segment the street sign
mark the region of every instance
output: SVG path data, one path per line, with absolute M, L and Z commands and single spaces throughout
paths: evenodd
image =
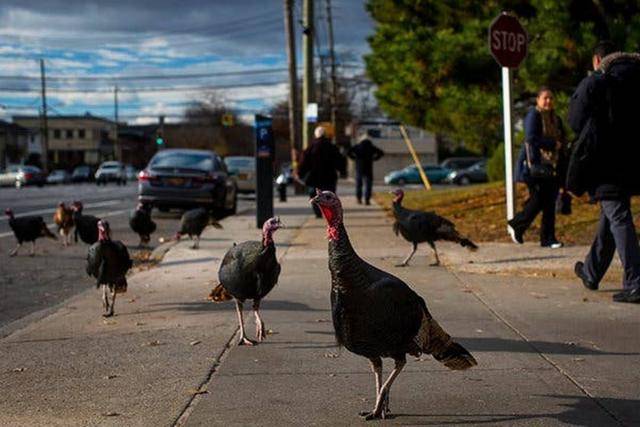
M 266 220 L 273 216 L 273 163 L 275 155 L 275 146 L 271 118 L 263 115 L 255 115 L 255 121 L 256 143 L 256 202 L 257 206 L 256 213 L 256 224 L 258 228 L 261 228 Z
M 318 104 L 316 103 L 309 103 L 307 106 L 305 113 L 307 120 L 309 123 L 313 123 L 317 122 L 318 116 Z
M 518 67 L 525 58 L 527 54 L 528 35 L 516 17 L 503 11 L 490 25 L 488 37 L 490 52 L 502 68 L 503 112 L 505 161 L 505 184 L 507 221 L 515 216 L 515 195 L 513 147 L 513 129 L 511 81 L 511 69 Z M 510 232 L 509 226 L 506 231 Z
M 516 17 L 503 12 L 493 21 L 489 29 L 489 44 L 490 50 L 494 58 L 502 67 L 513 68 L 517 68 L 527 55 L 528 35 Z

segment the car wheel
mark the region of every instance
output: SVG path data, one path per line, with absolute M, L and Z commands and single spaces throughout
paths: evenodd
M 471 182 L 468 176 L 462 176 L 459 181 L 459 185 L 467 185 L 471 184 Z

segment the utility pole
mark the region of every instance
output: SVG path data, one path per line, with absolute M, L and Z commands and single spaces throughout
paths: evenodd
M 308 104 L 314 102 L 315 97 L 314 92 L 313 46 L 314 22 L 314 7 L 313 0 L 303 0 L 303 80 L 302 103 L 302 139 L 303 149 L 308 148 L 311 132 L 306 113 Z
M 42 163 L 44 172 L 47 173 L 49 169 L 48 149 L 49 145 L 48 125 L 46 93 L 46 81 L 44 60 L 40 58 L 41 82 L 41 96 L 42 104 L 41 125 Z
M 289 96 L 288 100 L 289 112 L 289 125 L 291 152 L 291 161 L 293 169 L 297 169 L 298 154 L 300 151 L 300 123 L 297 85 L 296 56 L 293 17 L 293 6 L 294 0 L 284 0 L 284 18 L 287 48 L 289 84 Z
M 331 122 L 333 129 L 333 140 L 335 144 L 337 132 L 336 116 L 337 108 L 337 90 L 336 67 L 336 62 L 334 46 L 333 23 L 332 19 L 331 0 L 326 0 L 327 13 L 329 46 L 330 64 L 330 71 L 331 89 L 330 93 L 331 115 Z
M 118 118 L 119 120 L 118 113 L 118 88 L 117 83 L 114 88 L 114 117 L 115 125 L 114 148 L 114 152 L 116 160 L 122 161 L 122 155 L 119 144 L 119 127 Z

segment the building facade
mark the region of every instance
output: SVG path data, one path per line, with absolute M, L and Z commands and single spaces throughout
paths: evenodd
M 28 129 L 13 123 L 0 120 L 0 169 L 5 169 L 8 165 L 21 163 L 27 158 L 30 153 L 31 145 L 31 140 L 35 137 Z
M 58 168 L 69 169 L 82 164 L 92 166 L 96 166 L 103 161 L 114 159 L 114 144 L 116 127 L 113 121 L 87 114 L 83 116 L 64 116 L 48 118 L 48 158 L 51 168 Z M 37 135 L 41 133 L 41 120 L 39 116 L 13 116 L 13 122 Z

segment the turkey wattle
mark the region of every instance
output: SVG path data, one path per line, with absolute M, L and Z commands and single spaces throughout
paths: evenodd
M 56 240 L 57 238 L 49 229 L 41 216 L 27 216 L 16 218 L 12 210 L 13 209 L 5 209 L 5 214 L 9 219 L 9 225 L 12 230 L 17 241 L 17 245 L 15 249 L 8 254 L 11 256 L 16 256 L 23 242 L 32 242 L 30 256 L 35 256 L 35 240 L 41 237 L 48 237 Z
M 400 279 L 367 263 L 358 256 L 351 245 L 343 221 L 343 213 L 340 201 L 334 193 L 320 190 L 311 201 L 319 207 L 327 222 L 329 265 L 331 276 L 331 302 L 333 323 L 337 341 L 350 351 L 369 359 L 375 378 L 377 394 L 373 411 L 361 413 L 366 419 L 384 418 L 388 412 L 390 388 L 406 363 L 406 354 L 414 355 L 429 354 L 449 368 L 455 370 L 465 370 L 477 364 L 473 356 L 446 333 L 429 313 L 425 301 Z M 382 382 L 382 357 L 394 358 L 395 367 L 386 381 Z
M 219 285 L 210 292 L 209 299 L 218 302 L 234 298 L 236 302 L 236 306 L 241 335 L 238 345 L 252 345 L 256 343 L 246 337 L 243 319 L 243 302 L 248 299 L 253 300 L 253 307 L 256 323 L 256 341 L 261 342 L 266 336 L 265 327 L 259 313 L 260 301 L 276 286 L 281 269 L 276 257 L 276 250 L 273 238 L 273 233 L 283 226 L 278 217 L 274 217 L 267 220 L 263 225 L 261 241 L 245 241 L 230 248 L 225 255 L 219 269 Z
M 417 249 L 419 243 L 427 242 L 434 251 L 436 261 L 433 265 L 435 266 L 440 264 L 438 253 L 435 244 L 436 241 L 449 241 L 457 243 L 473 251 L 477 250 L 478 246 L 468 239 L 458 233 L 453 223 L 433 212 L 418 211 L 407 209 L 402 206 L 402 200 L 404 196 L 404 192 L 399 189 L 392 192 L 395 196 L 393 202 L 393 212 L 395 219 L 393 229 L 396 235 L 400 234 L 402 237 L 413 245 L 412 250 L 402 263 L 397 265 L 399 267 L 407 266 Z
M 96 287 L 102 286 L 103 294 L 103 305 L 105 312 L 103 316 L 108 317 L 113 315 L 115 302 L 117 293 L 124 293 L 127 289 L 127 285 L 126 274 L 132 266 L 132 261 L 126 247 L 122 242 L 111 240 L 109 222 L 100 219 L 97 226 L 99 236 L 98 241 L 89 247 L 87 257 L 87 265 L 86 270 L 87 274 L 96 278 Z M 111 297 L 111 302 L 109 299 L 109 292 Z

